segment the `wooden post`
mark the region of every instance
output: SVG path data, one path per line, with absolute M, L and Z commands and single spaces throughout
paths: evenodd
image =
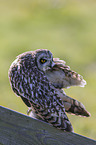
M 39 120 L 34 119 L 26 115 L 24 115 L 22 114 L 0 106 L 0 144 L 7 145 L 96 145 L 96 141 L 79 135 L 74 133 L 63 132 L 62 130 L 59 130 L 44 122 Z

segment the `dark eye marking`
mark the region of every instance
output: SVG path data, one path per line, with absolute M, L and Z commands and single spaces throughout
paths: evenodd
M 40 64 L 41 62 L 42 64 L 46 62 L 48 60 L 41 58 L 40 60 Z

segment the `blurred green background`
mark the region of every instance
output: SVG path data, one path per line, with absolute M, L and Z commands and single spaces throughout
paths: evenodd
M 69 115 L 70 120 L 73 125 L 74 131 L 79 134 L 89 137 L 96 140 L 96 0 L 15 0 L 0 0 L 0 105 L 4 106 L 22 113 L 26 114 L 27 108 L 20 98 L 16 97 L 12 91 L 9 83 L 8 74 L 8 70 L 12 62 L 16 57 L 18 55 L 26 51 L 34 50 L 38 48 L 47 48 L 53 53 L 54 57 L 58 57 L 66 61 L 69 66 L 74 70 L 82 75 L 87 82 L 86 88 L 74 87 L 64 90 L 68 95 L 75 98 L 80 101 L 85 105 L 87 110 L 91 113 L 91 118 L 83 118 L 75 116 Z

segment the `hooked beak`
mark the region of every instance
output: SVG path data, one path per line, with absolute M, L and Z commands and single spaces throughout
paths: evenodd
M 55 63 L 53 61 L 51 66 L 54 67 Z
M 54 67 L 55 63 L 53 61 L 51 62 L 49 67 L 52 69 Z
M 54 62 L 50 62 L 50 63 L 49 67 L 48 65 L 46 69 L 46 67 L 43 67 L 43 71 L 52 70 L 53 66 L 54 68 L 55 63 Z

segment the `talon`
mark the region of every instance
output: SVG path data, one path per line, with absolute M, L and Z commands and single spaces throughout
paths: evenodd
M 31 113 L 32 109 L 33 108 L 29 108 L 27 111 L 27 115 L 29 115 Z

